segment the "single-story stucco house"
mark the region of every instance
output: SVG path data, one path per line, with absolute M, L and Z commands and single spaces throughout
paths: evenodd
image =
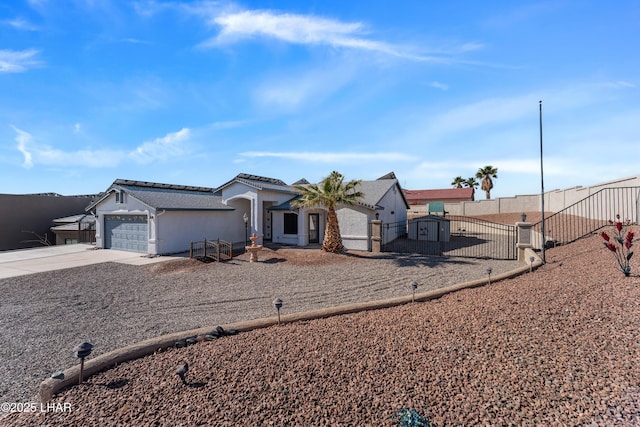
M 138 252 L 153 255 L 187 251 L 192 241 L 221 239 L 243 247 L 247 242 L 247 236 L 254 233 L 259 237 L 258 244 L 269 242 L 299 246 L 313 245 L 323 241 L 327 210 L 322 207 L 312 208 L 293 208 L 290 203 L 299 196 L 293 185 L 309 183 L 303 179 L 291 185 L 277 179 L 241 173 L 216 189 L 117 179 L 95 202 L 86 208 L 96 217 L 96 246 Z M 406 221 L 408 203 L 394 174 L 390 173 L 376 180 L 362 181 L 358 190 L 366 195 L 356 206 L 338 207 L 337 212 L 345 248 L 355 250 L 368 250 L 371 220 L 379 219 L 385 222 Z
M 87 211 L 92 212 L 96 219 L 96 247 L 108 249 L 112 248 L 149 254 L 166 254 L 182 252 L 188 250 L 190 241 L 218 238 L 218 234 L 241 224 L 235 216 L 233 207 L 223 204 L 220 197 L 215 197 L 213 188 L 185 186 L 118 179 L 94 202 L 87 207 Z
M 412 218 L 420 217 L 433 213 L 442 215 L 446 214 L 444 207 L 445 203 L 451 203 L 469 201 L 474 201 L 474 188 L 466 187 L 468 188 L 453 188 L 443 189 L 421 190 L 403 190 L 410 206 L 409 217 Z

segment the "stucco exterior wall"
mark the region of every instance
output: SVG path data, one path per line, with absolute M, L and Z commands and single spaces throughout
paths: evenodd
M 471 202 L 445 203 L 445 210 L 452 215 L 470 216 L 487 214 L 541 211 L 541 194 L 533 195 L 518 195 L 514 197 L 479 200 Z M 545 192 L 545 211 L 558 212 L 605 188 L 634 187 L 640 186 L 640 175 L 637 175 L 588 187 L 577 186 L 562 190 L 558 189 Z M 417 207 L 411 206 L 410 213 L 417 211 Z
M 104 226 L 105 215 L 120 214 L 152 215 L 156 213 L 147 206 L 136 199 L 127 194 L 124 203 L 116 203 L 116 198 L 114 193 L 110 193 L 95 209 L 96 221 L 96 247 L 100 248 L 104 248 L 105 243 Z M 153 247 L 155 244 L 154 228 L 149 223 L 149 253 L 154 254 L 156 253 Z
M 383 223 L 392 223 L 405 221 L 407 217 L 407 210 L 401 192 L 396 185 L 392 188 L 380 199 L 379 205 L 384 209 L 375 211 L 379 214 L 379 219 L 383 221 Z M 369 219 L 371 220 L 375 219 L 375 214 Z
M 159 211 L 154 220 L 158 238 L 155 242 L 155 254 L 169 254 L 189 251 L 190 242 L 196 241 L 220 239 L 234 243 L 241 243 L 244 239 L 244 223 L 237 221 L 238 214 L 233 211 L 164 211 Z
M 272 241 L 275 243 L 293 245 L 305 245 L 303 244 L 299 244 L 299 236 L 304 228 L 304 215 L 298 215 L 298 235 L 284 234 L 284 213 L 293 213 L 295 212 L 276 211 L 272 211 Z
M 249 234 L 254 233 L 259 237 L 257 244 L 263 244 L 263 238 L 265 234 L 265 226 L 268 222 L 265 217 L 266 213 L 266 208 L 274 204 L 279 204 L 291 199 L 294 196 L 290 193 L 267 190 L 257 190 L 257 189 L 239 182 L 235 182 L 222 190 L 222 199 L 224 204 L 231 205 L 234 200 L 246 200 L 250 202 L 251 209 L 246 213 L 250 218 L 250 227 Z M 273 228 L 271 234 L 273 240 Z M 241 213 L 238 217 L 242 217 Z
M 32 231 L 42 236 L 46 234 L 50 243 L 56 244 L 55 234 L 50 231 L 54 219 L 84 213 L 87 206 L 91 203 L 93 196 L 63 196 L 41 195 L 20 195 L 0 194 L 0 250 L 11 250 L 43 246 L 37 242 L 24 242 L 22 241 L 37 239 L 34 235 L 22 231 Z
M 353 250 L 360 250 L 364 251 L 368 250 L 368 243 L 369 237 L 368 233 L 369 229 L 368 225 L 371 215 L 370 211 L 363 208 L 353 207 L 341 207 L 336 209 L 343 245 L 346 249 Z

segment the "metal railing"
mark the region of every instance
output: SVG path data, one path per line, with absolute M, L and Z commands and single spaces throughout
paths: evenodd
M 231 243 L 220 239 L 214 240 L 205 240 L 193 242 L 190 243 L 190 258 L 194 258 L 203 260 L 210 259 L 217 261 L 222 261 L 231 259 L 233 256 L 232 245 Z
M 496 223 L 475 218 L 460 216 L 447 216 L 446 218 L 424 217 L 396 223 L 385 223 L 382 227 L 382 252 L 415 253 L 436 256 L 461 257 L 512 260 L 517 259 L 516 242 L 516 230 L 515 226 Z
M 620 187 L 618 188 L 604 188 L 556 213 L 545 218 L 545 240 L 547 248 L 572 242 L 589 235 L 608 225 L 610 220 L 615 220 L 618 214 L 623 221 L 629 220 L 633 224 L 638 224 L 640 187 Z M 532 226 L 532 242 L 535 249 L 542 249 L 542 220 Z

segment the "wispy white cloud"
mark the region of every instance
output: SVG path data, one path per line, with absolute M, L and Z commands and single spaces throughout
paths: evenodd
M 15 140 L 18 143 L 17 148 L 19 152 L 23 155 L 23 167 L 27 168 L 31 168 L 33 166 L 33 162 L 32 153 L 28 149 L 28 145 L 32 140 L 32 135 L 29 133 L 18 128 L 14 126 L 11 126 L 17 134 Z
M 134 38 L 123 38 L 119 40 L 121 41 L 119 42 L 134 44 L 143 44 L 147 45 L 151 44 L 151 42 Z
M 143 143 L 130 153 L 131 158 L 141 163 L 148 163 L 157 160 L 165 160 L 186 154 L 188 150 L 185 144 L 190 138 L 191 134 L 190 129 L 184 128 L 179 131 L 170 133 L 162 137 Z
M 37 31 L 40 29 L 33 24 L 21 18 L 13 18 L 15 19 L 4 20 L 0 22 L 11 27 L 18 30 L 27 31 Z
M 603 84 L 604 87 L 613 88 L 613 89 L 626 88 L 634 88 L 638 87 L 634 84 L 626 81 L 618 80 L 620 81 L 611 82 L 607 82 Z
M 202 43 L 203 47 L 221 46 L 235 43 L 242 40 L 261 37 L 271 38 L 292 44 L 305 45 L 323 45 L 335 48 L 346 48 L 373 52 L 416 61 L 437 62 L 451 62 L 447 57 L 427 55 L 411 47 L 376 40 L 366 37 L 369 32 L 365 25 L 360 22 L 346 22 L 309 15 L 282 13 L 264 10 L 226 11 L 215 10 L 214 15 L 208 17 L 208 22 L 221 28 L 220 32 L 214 37 Z M 461 46 L 462 51 L 475 50 L 482 46 L 477 43 L 468 43 Z
M 310 102 L 317 103 L 327 98 L 346 85 L 352 80 L 354 74 L 353 70 L 343 66 L 336 66 L 328 69 L 316 70 L 300 75 L 289 75 L 275 79 L 269 79 L 255 89 L 253 95 L 254 99 L 258 105 L 290 111 Z
M 537 20 L 569 5 L 565 2 L 547 1 L 538 1 L 529 3 L 514 3 L 512 8 L 505 8 L 502 13 L 493 16 L 485 20 L 483 24 L 488 27 L 493 28 L 509 28 L 529 22 Z
M 39 51 L 34 49 L 30 49 L 21 51 L 7 50 L 0 50 L 0 72 L 12 73 L 23 72 L 30 68 L 33 68 L 41 65 L 41 61 L 35 58 Z
M 449 86 L 447 84 L 436 81 L 434 81 L 430 83 L 430 86 L 434 88 L 439 89 L 443 91 L 447 91 L 449 88 Z
M 221 130 L 241 128 L 246 126 L 254 121 L 248 120 L 230 120 L 228 121 L 219 121 L 212 123 L 209 127 L 214 130 Z
M 67 166 L 106 167 L 112 167 L 118 165 L 121 161 L 123 157 L 123 153 L 119 151 L 109 150 L 100 150 L 84 149 L 73 151 L 66 151 L 58 149 L 45 145 L 36 143 L 31 133 L 25 131 L 13 126 L 11 126 L 17 134 L 15 139 L 18 144 L 17 148 L 23 157 L 23 162 L 22 166 L 25 168 L 31 168 L 38 164 L 48 165 Z
M 274 158 L 294 160 L 310 162 L 331 163 L 345 163 L 361 161 L 404 161 L 409 162 L 417 159 L 404 153 L 392 152 L 368 153 L 346 152 L 342 153 L 338 152 L 270 152 L 248 151 L 239 154 L 242 156 L 256 158 L 270 157 Z
M 124 153 L 116 150 L 102 150 L 84 149 L 73 151 L 66 151 L 50 147 L 41 147 L 36 154 L 38 163 L 47 165 L 70 166 L 78 166 L 94 168 L 114 167 L 119 165 L 124 157 Z
M 543 99 L 543 109 L 548 109 L 556 114 L 581 108 L 592 105 L 600 101 L 606 94 L 611 92 L 612 86 L 595 83 L 572 86 L 556 90 L 545 90 L 537 93 L 533 92 L 504 97 L 494 97 L 480 100 L 455 107 L 439 114 L 426 113 L 415 115 L 419 124 L 406 126 L 417 135 L 429 135 L 430 140 L 436 140 L 445 136 L 450 136 L 474 129 L 495 126 L 505 126 L 523 119 L 535 121 L 538 115 L 539 101 Z

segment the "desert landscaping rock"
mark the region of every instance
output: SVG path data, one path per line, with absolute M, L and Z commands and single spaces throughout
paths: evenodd
M 54 372 L 78 364 L 72 349 L 85 340 L 95 345 L 91 358 L 121 347 L 161 335 L 210 326 L 212 335 L 223 336 L 227 331 L 216 326 L 251 319 L 277 316 L 271 301 L 278 295 L 285 300 L 282 313 L 287 314 L 353 303 L 410 295 L 409 284 L 414 280 L 420 284 L 419 292 L 484 277 L 486 265 L 490 265 L 497 271 L 508 271 L 519 266 L 518 262 L 463 259 L 429 258 L 409 255 L 373 257 L 367 253 L 336 255 L 310 249 L 264 249 L 259 263 L 249 263 L 248 253 L 225 263 L 207 263 L 186 259 L 141 266 L 107 263 L 22 276 L 0 280 L 0 335 L 4 344 L 0 349 L 0 360 L 11 369 L 0 369 L 0 402 L 36 402 L 39 383 Z M 176 346 L 187 346 L 184 340 Z
M 223 425 L 393 425 L 392 416 L 404 408 L 412 408 L 438 425 L 640 425 L 640 281 L 638 264 L 633 264 L 633 276 L 625 279 L 596 236 L 547 251 L 547 264 L 530 274 L 450 294 L 436 300 L 246 331 L 232 337 L 201 342 L 185 348 L 172 348 L 123 364 L 89 378 L 86 383 L 61 392 L 52 402 L 72 404 L 73 410 L 67 413 L 14 414 L 2 420 L 10 425 Z M 188 361 L 189 387 L 183 387 L 174 369 L 184 361 Z M 411 274 L 402 280 L 406 293 L 412 280 L 425 283 Z M 387 281 L 411 270 L 390 271 Z M 265 299 L 267 308 L 273 311 L 270 297 Z M 501 270 L 492 263 L 493 275 Z M 483 275 L 488 263 L 478 267 Z

